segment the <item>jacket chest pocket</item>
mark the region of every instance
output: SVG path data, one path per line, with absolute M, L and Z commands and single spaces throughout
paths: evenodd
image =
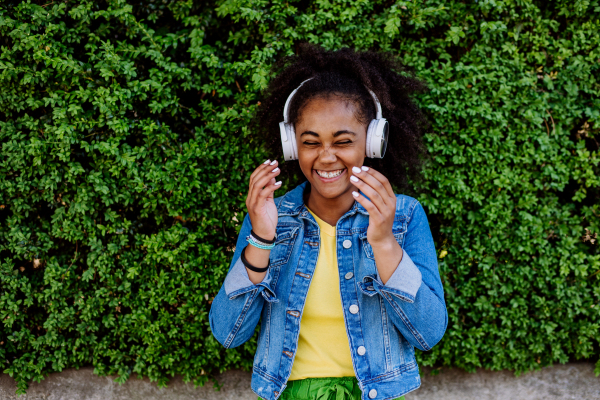
M 372 247 L 367 239 L 367 232 L 365 228 L 364 232 L 359 233 L 359 237 L 365 254 L 368 259 L 374 260 L 374 255 Z M 406 229 L 404 225 L 399 227 L 392 230 L 392 231 L 396 240 L 402 248 L 405 232 L 406 234 Z
M 280 266 L 288 262 L 299 230 L 299 225 L 278 225 L 276 229 L 277 235 L 275 246 L 271 251 L 270 258 L 271 267 L 275 267 Z

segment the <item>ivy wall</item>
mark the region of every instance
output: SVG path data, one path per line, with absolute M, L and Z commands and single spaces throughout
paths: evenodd
M 270 66 L 281 56 L 294 53 L 299 43 L 312 42 L 334 50 L 343 46 L 394 51 L 431 89 L 417 99 L 433 123 L 426 140 L 431 159 L 415 191 L 428 213 L 437 246 L 450 319 L 446 337 L 431 352 L 418 354 L 422 365 L 516 370 L 520 372 L 581 358 L 597 362 L 600 356 L 600 256 L 597 239 L 600 223 L 599 135 L 600 131 L 600 4 L 598 0 L 556 1 L 506 0 L 453 1 L 311 0 L 141 1 L 33 0 L 0 2 L 0 370 L 13 375 L 22 393 L 30 381 L 67 368 L 93 365 L 97 374 L 116 374 L 122 382 L 135 372 L 165 385 L 175 373 L 198 384 L 226 368 L 250 367 L 255 341 L 227 352 L 212 338 L 207 317 L 211 302 L 225 276 L 242 218 L 249 174 L 267 156 L 260 137 L 248 127 L 271 75 Z M 295 185 L 284 181 L 285 191 Z

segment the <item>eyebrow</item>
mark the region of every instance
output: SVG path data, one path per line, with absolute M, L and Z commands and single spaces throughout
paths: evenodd
M 353 132 L 348 130 L 341 130 L 339 131 L 338 131 L 333 134 L 333 137 L 336 137 L 346 133 L 355 136 L 357 135 Z M 319 134 L 315 133 L 317 132 L 309 131 L 305 131 L 299 136 L 307 135 L 316 136 L 314 137 L 319 137 Z

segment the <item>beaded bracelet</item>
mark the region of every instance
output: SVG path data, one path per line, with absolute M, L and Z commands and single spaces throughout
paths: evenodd
M 257 241 L 255 237 L 251 235 L 248 235 L 246 239 L 249 244 L 261 249 L 270 250 L 275 247 L 275 243 L 269 244 L 265 244 L 258 241 Z

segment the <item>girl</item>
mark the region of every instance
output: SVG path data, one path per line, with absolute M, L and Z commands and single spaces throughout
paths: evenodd
M 408 176 L 416 177 L 424 149 L 421 138 L 426 121 L 408 95 L 424 88 L 420 82 L 408 76 L 391 55 L 345 49 L 331 52 L 305 45 L 297 56 L 286 57 L 277 67 L 284 70 L 271 82 L 258 121 L 265 128 L 273 154 L 284 155 L 287 177 L 304 176 L 307 180 L 283 196 L 274 199 L 274 192 L 282 184 L 275 179 L 282 172 L 277 161 L 266 161 L 251 174 L 246 202 L 248 213 L 243 222 L 228 274 L 212 305 L 209 318 L 213 335 L 227 348 L 239 346 L 251 338 L 260 319 L 261 326 L 253 368 L 251 388 L 262 399 L 308 400 L 395 399 L 421 386 L 413 347 L 427 351 L 442 339 L 448 321 L 434 245 L 425 213 L 417 199 L 393 192 L 390 180 L 399 187 L 405 186 Z M 283 112 L 284 121 L 277 124 Z

